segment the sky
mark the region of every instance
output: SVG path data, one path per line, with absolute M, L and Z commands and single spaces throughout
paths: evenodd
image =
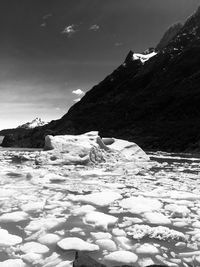
M 68 0 L 0 0 L 0 129 L 12 128 L 39 117 L 46 121 L 61 118 L 75 102 L 79 101 L 86 91 L 90 90 L 94 85 L 98 83 L 122 63 L 129 51 L 142 52 L 150 47 L 155 47 L 168 27 L 178 21 L 182 22 L 195 11 L 199 4 L 199 0 Z

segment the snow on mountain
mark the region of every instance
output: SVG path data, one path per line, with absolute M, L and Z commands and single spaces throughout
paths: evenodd
M 30 122 L 28 122 L 22 125 L 18 126 L 18 128 L 22 128 L 31 129 L 38 127 L 43 126 L 48 123 L 43 121 L 42 122 L 41 118 L 36 117 L 38 118 L 35 119 Z
M 133 60 L 140 60 L 142 64 L 143 64 L 151 58 L 155 56 L 156 55 L 158 54 L 154 51 L 155 52 L 148 53 L 150 54 L 146 54 L 134 53 L 133 56 Z

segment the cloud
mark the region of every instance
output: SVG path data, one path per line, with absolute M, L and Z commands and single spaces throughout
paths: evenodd
M 43 22 L 39 25 L 44 28 L 47 26 L 47 20 L 53 15 L 50 13 L 45 15 L 42 17 Z
M 120 42 L 117 42 L 116 41 L 115 46 L 119 47 L 117 46 L 122 46 L 124 44 Z
M 46 22 L 44 22 L 39 26 L 44 27 L 48 26 L 47 25 Z
M 98 31 L 100 28 L 100 26 L 96 24 L 92 25 L 91 25 L 89 29 L 90 30 L 94 31 Z
M 77 89 L 77 90 L 72 91 L 72 93 L 78 96 L 80 96 L 85 94 L 81 89 Z
M 75 25 L 73 23 L 72 25 L 66 26 L 62 32 L 62 34 L 66 34 L 69 38 L 70 37 L 75 33 L 78 31 L 75 29 Z
M 53 14 L 49 13 L 43 16 L 44 21 L 45 20 L 52 16 L 52 15 Z

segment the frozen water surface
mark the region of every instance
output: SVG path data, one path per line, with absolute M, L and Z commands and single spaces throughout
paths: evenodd
M 0 150 L 0 266 L 58 266 L 72 266 L 76 250 L 84 251 L 95 259 L 109 266 L 128 264 L 140 267 L 152 264 L 165 264 L 171 266 L 200 266 L 200 160 L 197 156 L 186 154 L 181 155 L 158 152 L 149 154 L 151 161 L 142 165 L 114 163 L 107 163 L 96 165 L 90 165 L 38 164 L 35 159 L 44 152 L 34 150 L 30 151 L 18 150 Z

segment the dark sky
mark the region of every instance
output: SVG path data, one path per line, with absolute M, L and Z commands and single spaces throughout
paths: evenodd
M 148 48 L 156 45 L 168 26 L 178 21 L 183 21 L 199 6 L 199 0 L 0 0 L 0 129 L 15 126 L 33 119 L 38 116 L 47 121 L 61 117 L 80 96 L 71 92 L 80 88 L 84 92 L 100 81 L 122 62 L 130 49 L 137 52 L 141 52 Z

